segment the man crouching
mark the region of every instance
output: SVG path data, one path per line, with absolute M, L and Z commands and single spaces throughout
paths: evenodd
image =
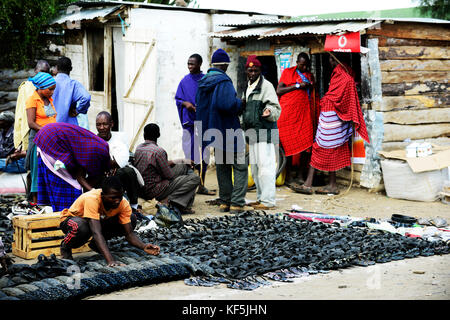
M 136 224 L 136 218 L 127 200 L 123 199 L 123 188 L 117 177 L 108 177 L 104 181 L 101 189 L 94 189 L 81 195 L 69 208 L 61 211 L 61 218 L 60 229 L 65 233 L 65 237 L 62 241 L 61 246 L 61 254 L 64 259 L 72 259 L 72 249 L 80 247 L 86 243 L 92 237 L 89 246 L 91 249 L 102 254 L 107 262 L 108 266 L 116 266 L 122 264 L 115 261 L 105 241 L 118 236 L 125 236 L 126 240 L 132 245 L 143 250 L 147 253 L 153 255 L 159 255 L 160 249 L 157 245 L 143 243 L 133 231 Z

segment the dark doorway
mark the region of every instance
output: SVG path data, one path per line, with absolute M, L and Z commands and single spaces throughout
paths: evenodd
M 262 65 L 261 72 L 265 79 L 266 79 L 270 82 L 271 82 L 275 89 L 277 89 L 276 88 L 278 84 L 278 78 L 276 61 L 274 56 L 257 56 L 258 60 L 260 61 Z
M 260 61 L 262 66 L 261 71 L 262 75 L 270 82 L 271 82 L 276 90 L 278 83 L 278 69 L 276 63 L 275 56 L 257 56 L 258 60 Z M 247 59 L 247 57 L 240 56 L 237 69 L 237 91 L 238 97 L 242 97 L 243 92 L 247 85 L 247 77 L 246 73 L 245 66 Z
M 93 91 L 98 91 L 100 92 L 104 90 L 104 28 L 91 28 L 86 30 L 87 38 L 87 52 L 89 53 L 88 58 L 88 76 L 89 74 L 88 90 Z

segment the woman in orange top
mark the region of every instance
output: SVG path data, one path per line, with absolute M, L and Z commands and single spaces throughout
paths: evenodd
M 30 129 L 29 140 L 29 147 L 27 151 L 26 164 L 26 168 L 31 171 L 31 186 L 29 186 L 29 195 L 31 196 L 33 203 L 37 203 L 37 181 L 38 171 L 36 146 L 33 141 L 36 133 L 38 131 L 46 124 L 56 122 L 56 112 L 51 98 L 56 87 L 56 83 L 53 77 L 48 73 L 40 72 L 34 77 L 29 79 L 36 88 L 36 90 L 26 103 L 26 108 L 28 124 Z

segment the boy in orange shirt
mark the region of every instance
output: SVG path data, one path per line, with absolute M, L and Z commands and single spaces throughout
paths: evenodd
M 122 265 L 115 261 L 105 241 L 117 236 L 125 236 L 126 240 L 132 245 L 143 250 L 147 253 L 153 255 L 158 255 L 160 250 L 158 246 L 151 244 L 146 244 L 141 241 L 133 231 L 136 224 L 136 218 L 127 200 L 123 198 L 123 188 L 117 177 L 109 177 L 105 179 L 102 189 L 94 189 L 81 195 L 72 205 L 69 209 L 64 209 L 61 213 L 61 219 L 60 228 L 66 235 L 61 244 L 61 254 L 64 259 L 72 259 L 72 248 L 76 248 L 80 247 L 93 237 L 89 245 L 93 250 L 102 254 L 107 262 L 109 266 Z

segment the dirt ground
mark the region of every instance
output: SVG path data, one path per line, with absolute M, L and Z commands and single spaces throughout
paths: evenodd
M 272 282 L 272 286 L 264 286 L 252 291 L 230 289 L 223 285 L 212 287 L 197 287 L 185 285 L 183 281 L 175 281 L 124 290 L 104 295 L 100 295 L 86 298 L 88 300 L 381 300 L 450 300 L 450 255 L 421 257 L 362 267 L 355 267 L 294 279 L 293 283 Z M 384 193 L 370 193 L 365 189 L 354 187 L 346 195 L 336 199 L 326 195 L 304 195 L 292 192 L 288 187 L 277 187 L 277 209 L 268 212 L 285 212 L 295 205 L 305 210 L 329 214 L 348 215 L 355 217 L 373 217 L 379 219 L 390 219 L 393 214 L 430 218 L 441 217 L 450 222 L 450 205 L 440 202 L 418 202 L 388 198 Z M 183 217 L 187 219 L 223 215 L 216 206 L 210 206 L 204 201 L 216 198 L 216 196 L 197 195 L 194 204 L 195 214 Z M 212 189 L 218 189 L 214 169 L 207 173 L 206 186 Z M 256 191 L 248 191 L 246 199 L 256 200 Z M 341 192 L 346 190 L 347 186 L 340 186 Z

